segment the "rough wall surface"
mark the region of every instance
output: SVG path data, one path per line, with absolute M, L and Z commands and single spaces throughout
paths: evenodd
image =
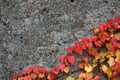
M 73 42 L 79 40 L 83 37 L 88 37 L 92 36 L 91 28 L 93 25 L 97 25 L 106 21 L 114 18 L 120 16 L 120 0 L 0 0 L 0 80 L 10 80 L 13 73 L 21 71 L 30 66 L 37 65 L 39 65 L 48 68 L 46 69 L 51 69 L 52 66 L 55 65 L 59 64 L 59 55 L 66 52 L 65 48 L 66 48 L 71 45 L 73 45 Z

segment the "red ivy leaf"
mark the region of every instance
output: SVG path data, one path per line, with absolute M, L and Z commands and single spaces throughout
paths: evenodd
M 61 54 L 63 55 L 60 55 L 60 60 L 62 63 L 66 60 L 67 56 L 65 54 Z
M 118 42 L 116 38 L 111 38 L 111 40 L 110 40 L 112 44 L 115 48 L 119 46 L 117 46 L 118 44 Z
M 83 69 L 85 67 L 85 63 L 81 63 L 77 66 L 81 69 Z
M 98 36 L 93 36 L 92 39 L 93 41 L 97 41 L 99 39 Z
M 90 49 L 93 47 L 93 44 L 91 43 L 87 43 L 86 46 L 89 50 Z
M 72 53 L 74 51 L 74 47 L 70 47 L 66 49 L 68 50 L 67 51 L 70 53 Z
M 20 72 L 20 76 L 22 76 L 27 73 L 25 71 L 21 71 L 23 72 Z
M 18 74 L 13 74 L 12 76 L 12 80 L 16 80 L 18 76 Z
M 110 28 L 111 28 L 114 22 L 113 20 L 110 20 L 106 22 L 106 26 Z
M 106 38 L 109 38 L 109 34 L 106 32 L 102 32 L 98 34 L 99 37 L 102 42 L 104 42 L 108 39 Z
M 75 61 L 75 57 L 73 56 L 68 56 L 67 59 L 68 57 L 68 61 L 70 64 L 74 64 Z
M 53 67 L 53 72 L 57 74 L 59 73 L 59 68 L 57 67 Z
M 64 71 L 65 67 L 66 67 L 65 64 L 59 64 L 58 67 L 61 71 Z
M 112 75 L 115 79 L 118 75 L 118 73 L 114 71 Z
M 24 80 L 32 80 L 30 77 L 26 76 L 25 75 Z
M 96 77 L 92 80 L 100 80 L 100 76 L 94 76 Z
M 94 42 L 95 46 L 100 47 L 102 46 L 102 42 L 99 40 Z
M 75 49 L 75 52 L 78 54 L 82 55 L 82 49 Z
M 33 67 L 31 67 L 27 69 L 24 71 L 28 74 L 32 72 L 33 71 Z
M 88 62 L 88 58 L 86 57 L 84 57 L 80 60 L 87 63 Z
M 74 45 L 75 43 L 75 47 L 80 48 L 81 47 L 81 43 L 79 42 L 75 42 Z
M 120 24 L 120 17 L 116 18 L 115 17 L 115 21 L 119 22 Z
M 40 72 L 40 66 L 34 66 L 33 68 L 33 72 L 38 73 Z
M 108 27 L 104 24 L 102 24 L 98 26 L 99 30 L 101 31 L 105 31 L 107 28 Z

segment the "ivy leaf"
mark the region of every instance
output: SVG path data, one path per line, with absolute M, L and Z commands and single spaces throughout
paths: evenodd
M 93 36 L 92 39 L 94 42 L 98 40 L 99 39 L 98 36 Z
M 110 40 L 113 46 L 116 48 L 118 47 L 117 44 L 118 46 L 118 42 L 116 38 L 111 38 Z
M 44 73 L 39 73 L 38 75 L 38 79 L 39 78 L 41 79 L 45 77 Z
M 32 80 L 30 77 L 26 76 L 25 75 L 24 80 Z
M 70 64 L 74 64 L 75 61 L 75 57 L 73 56 L 68 56 L 67 59 L 68 57 L 68 61 Z
M 114 47 L 112 44 L 113 43 L 106 43 L 105 45 L 108 50 L 114 51 L 115 48 Z
M 93 46 L 93 44 L 91 43 L 86 43 L 86 47 L 89 49 L 91 49 Z
M 102 65 L 101 68 L 104 73 L 106 72 L 108 68 L 107 67 L 106 65 Z
M 85 67 L 85 63 L 81 63 L 77 66 L 81 69 L 83 69 Z
M 61 54 L 63 55 L 60 55 L 60 60 L 62 63 L 66 60 L 67 56 L 65 54 Z
M 115 21 L 119 22 L 120 24 L 120 18 L 118 17 L 114 19 L 116 20 Z
M 65 67 L 64 70 L 65 73 L 68 73 L 69 71 L 69 67 Z
M 103 63 L 106 59 L 107 58 L 100 58 L 100 63 Z
M 35 79 L 37 76 L 38 75 L 34 73 L 30 73 L 28 76 L 33 79 Z
M 83 78 L 83 80 L 87 78 L 87 74 L 85 73 L 80 73 L 79 75 L 79 79 L 82 80 Z
M 68 80 L 75 80 L 74 77 L 70 76 L 69 76 L 65 79 Z
M 91 80 L 92 76 L 93 78 L 93 73 L 91 72 L 88 73 L 88 72 L 84 73 L 80 73 L 78 79 L 79 80 Z
M 112 75 L 113 77 L 117 79 L 118 80 L 117 78 L 118 74 L 118 73 L 114 71 Z
M 120 32 L 119 32 L 115 34 L 115 38 L 118 40 L 120 40 Z
M 85 68 L 85 71 L 89 73 L 90 72 L 93 70 L 93 66 L 89 64 L 86 64 L 84 70 Z
M 93 27 L 93 31 L 95 35 L 96 34 L 100 31 L 98 27 L 94 26 L 96 27 Z
M 72 53 L 74 51 L 74 47 L 70 47 L 66 49 L 68 50 L 67 51 L 70 53 Z
M 21 76 L 15 79 L 13 80 L 24 80 L 24 78 L 25 77 Z
M 86 45 L 84 44 L 85 43 L 81 44 L 81 49 L 84 50 L 86 49 Z
M 104 24 L 102 24 L 98 26 L 99 30 L 101 31 L 105 31 L 107 28 L 108 27 Z
M 16 80 L 18 76 L 18 74 L 13 74 L 12 76 L 12 80 Z
M 82 49 L 75 49 L 75 52 L 78 54 L 82 55 Z
M 40 72 L 40 66 L 34 66 L 33 68 L 33 72 L 38 73 Z
M 113 77 L 112 76 L 112 70 L 105 65 L 102 65 L 102 68 L 101 68 L 104 73 L 106 73 L 109 78 Z
M 80 48 L 81 47 L 81 43 L 79 42 L 75 42 L 74 45 L 75 43 L 75 47 Z
M 102 41 L 99 40 L 94 42 L 95 46 L 100 47 L 102 46 Z
M 88 58 L 86 57 L 84 57 L 80 60 L 86 63 L 88 62 Z
M 24 71 L 28 74 L 32 72 L 33 71 L 33 67 L 31 67 L 27 69 Z
M 109 40 L 109 34 L 106 32 L 102 32 L 98 34 L 98 36 L 102 42 L 105 42 L 108 38 Z
M 59 64 L 58 67 L 61 71 L 64 71 L 65 67 L 66 67 L 65 64 Z
M 98 53 L 97 52 L 96 48 L 93 48 L 89 50 L 88 49 L 88 53 L 93 56 L 94 56 Z
M 111 56 L 107 62 L 109 65 L 111 67 L 115 65 L 114 58 L 112 57 Z
M 95 75 L 94 80 L 100 80 L 100 76 L 96 76 Z
M 117 59 L 120 59 L 120 50 L 118 50 L 120 49 L 116 50 L 115 54 Z
M 98 66 L 98 63 L 93 63 L 93 68 Z
M 59 73 L 59 68 L 57 67 L 53 67 L 53 72 L 57 74 Z

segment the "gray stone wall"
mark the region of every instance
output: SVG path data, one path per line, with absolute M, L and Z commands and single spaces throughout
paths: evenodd
M 48 68 L 46 69 L 51 69 L 52 66 L 55 65 L 59 64 L 59 58 L 60 54 L 64 53 L 67 51 L 65 49 L 69 46 L 73 45 L 73 42 L 80 40 L 83 37 L 91 37 L 92 33 L 91 29 L 93 25 L 97 25 L 106 21 L 110 19 L 114 19 L 114 18 L 119 16 L 120 18 L 120 0 L 0 0 L 0 80 L 10 80 L 13 73 L 16 73 L 21 71 L 30 66 L 38 65 Z

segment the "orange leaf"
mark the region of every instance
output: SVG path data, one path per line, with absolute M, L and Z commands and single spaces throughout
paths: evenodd
M 44 73 L 39 73 L 38 76 L 40 79 L 44 78 L 45 77 Z
M 96 48 L 93 48 L 89 50 L 88 49 L 88 53 L 93 56 L 94 56 L 98 53 L 97 52 Z

